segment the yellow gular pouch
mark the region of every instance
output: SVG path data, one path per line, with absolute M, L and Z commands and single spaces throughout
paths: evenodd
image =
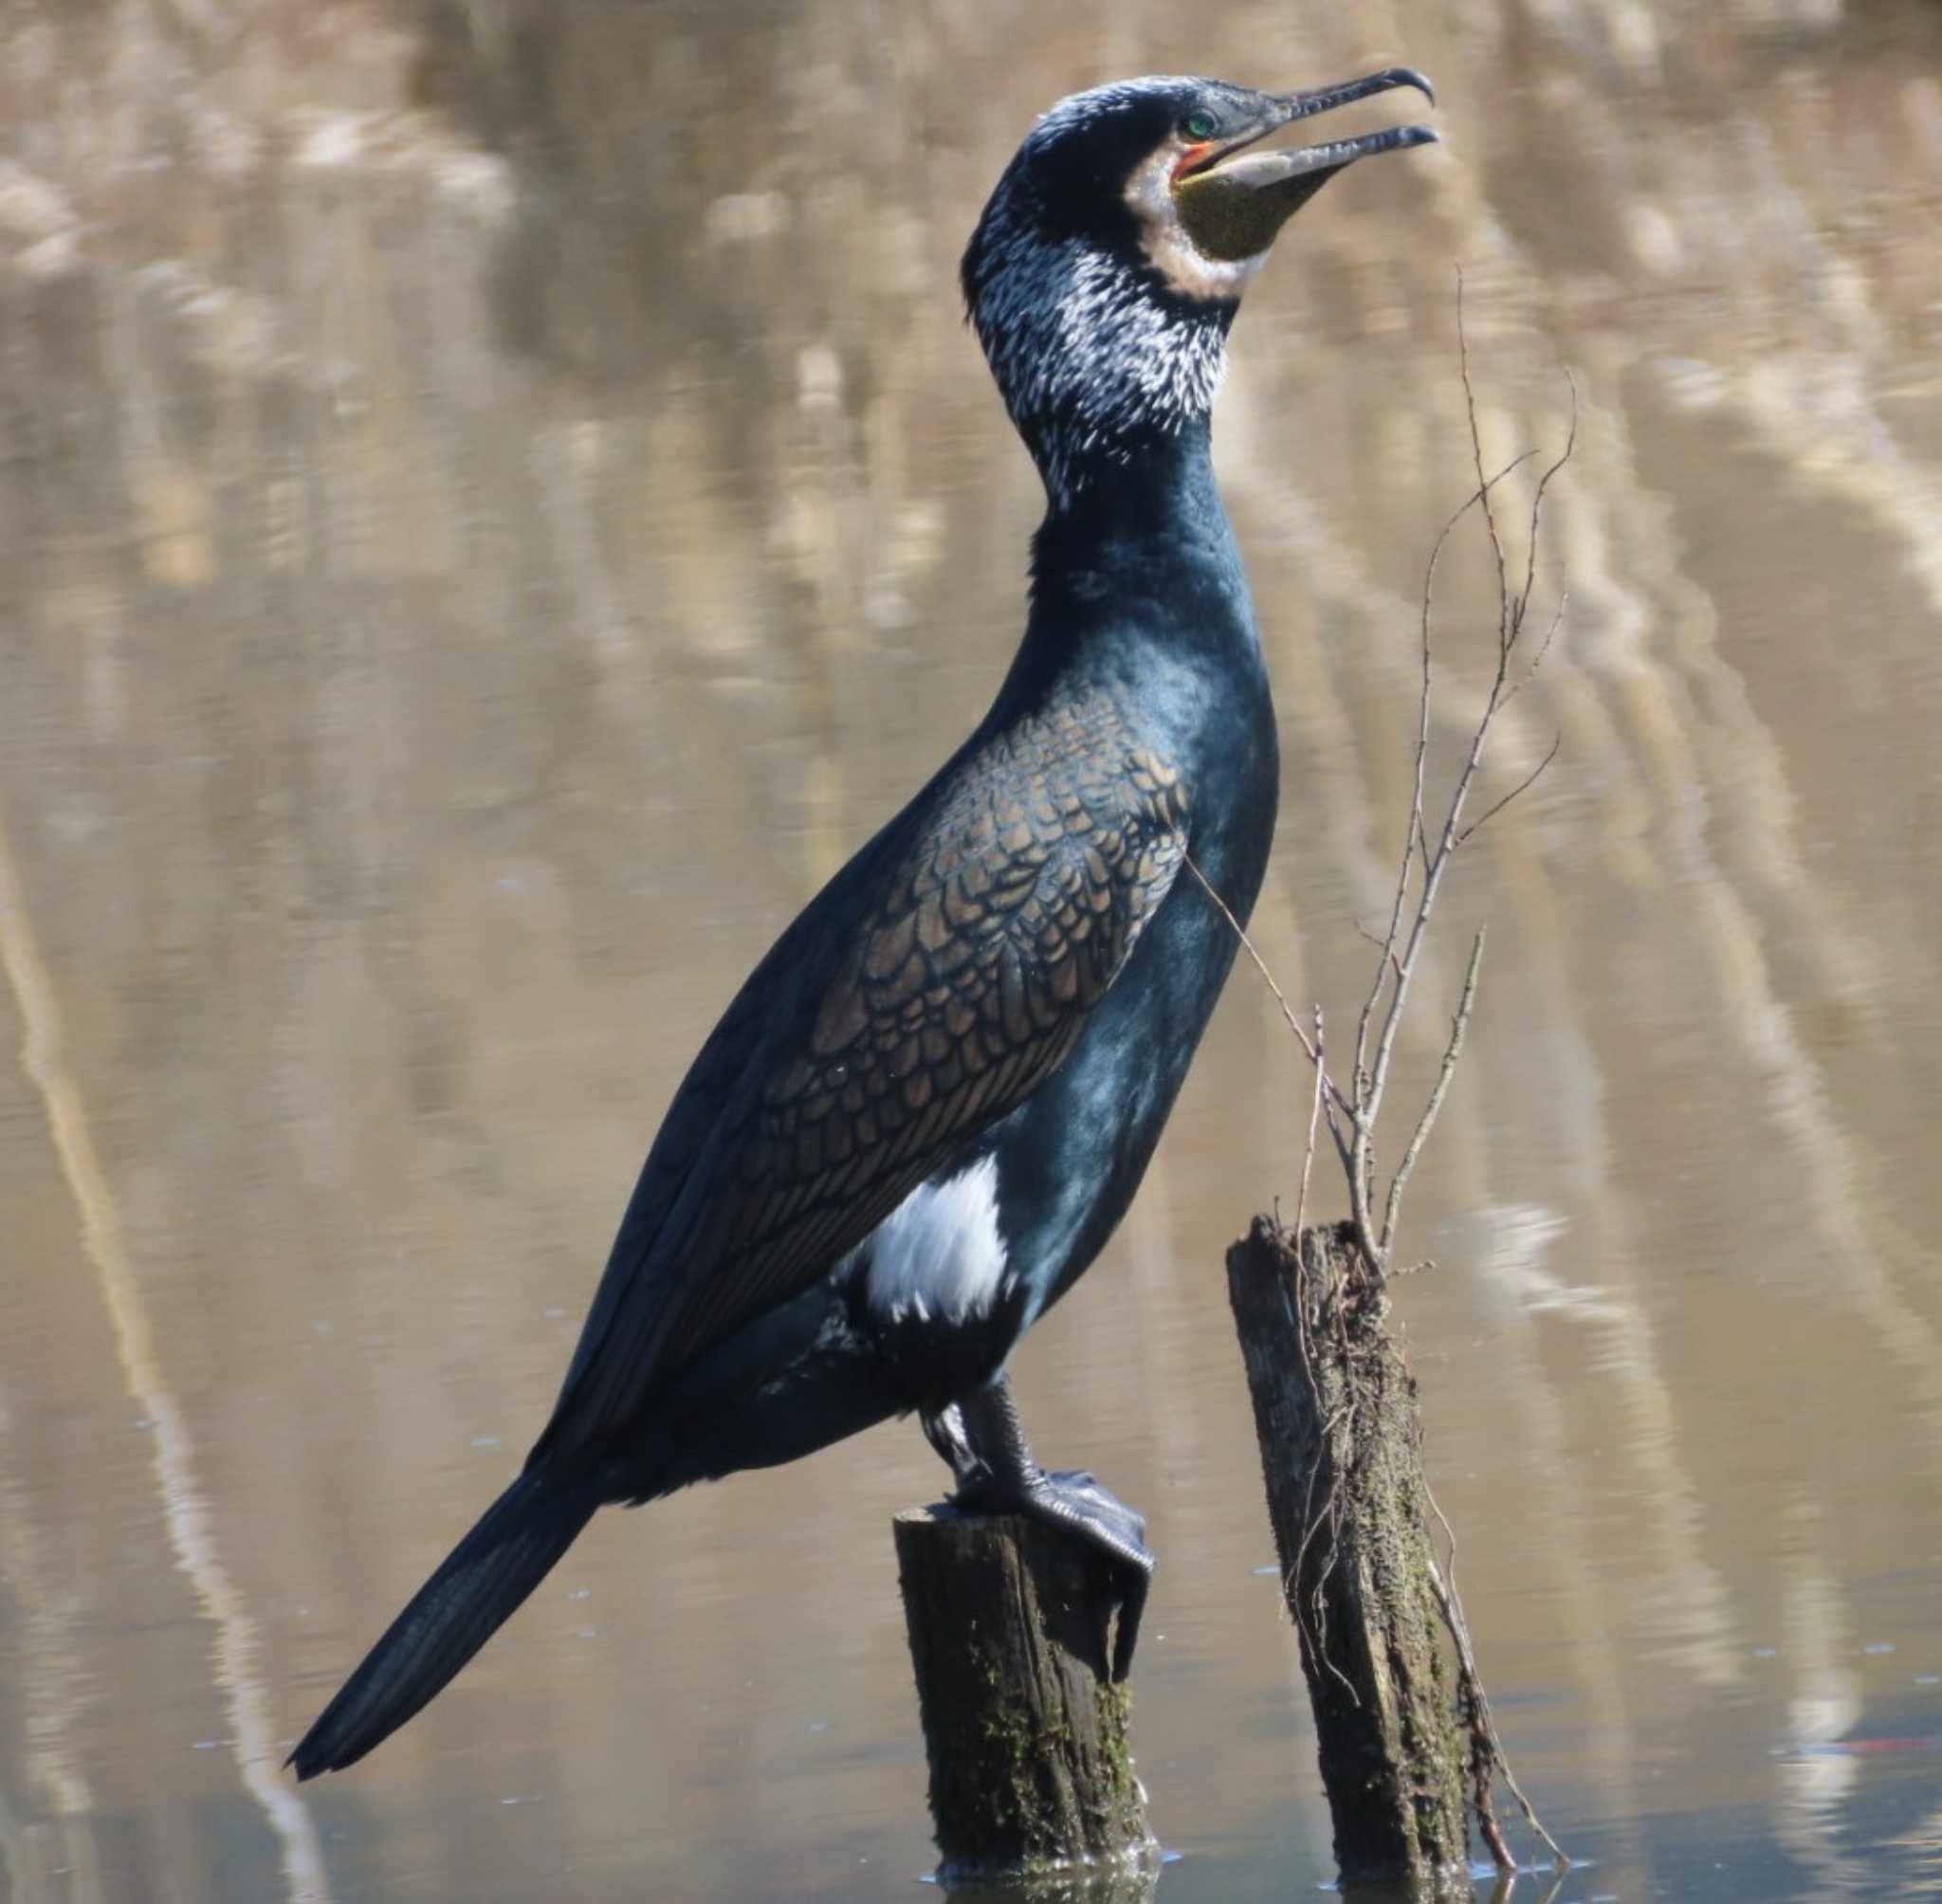
M 1203 257 L 1250 271 L 1257 266 L 1285 221 L 1333 174 L 1334 165 L 1303 166 L 1309 153 L 1260 152 L 1247 154 L 1174 180 L 1171 191 L 1178 227 Z
M 1170 289 L 1191 300 L 1229 302 L 1238 300 L 1248 281 L 1260 266 L 1285 214 L 1263 221 L 1249 218 L 1251 192 L 1197 190 L 1218 175 L 1213 172 L 1176 176 L 1195 148 L 1177 136 L 1165 141 L 1133 170 L 1123 195 L 1140 223 L 1144 257 Z M 1258 241 L 1247 242 L 1257 228 Z

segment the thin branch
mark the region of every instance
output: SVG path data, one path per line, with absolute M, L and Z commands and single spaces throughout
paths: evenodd
M 1354 928 L 1359 936 L 1382 954 L 1385 961 L 1390 960 L 1390 952 L 1388 945 L 1372 931 L 1358 921 L 1352 921 Z
M 1374 1129 L 1384 1093 L 1408 989 L 1449 859 L 1462 840 L 1461 816 L 1480 764 L 1488 733 L 1507 696 L 1510 659 L 1528 604 L 1511 594 L 1507 563 L 1491 495 L 1498 485 L 1535 452 L 1522 451 L 1494 475 L 1485 475 L 1474 385 L 1470 371 L 1459 269 L 1457 306 L 1459 358 L 1477 487 L 1445 523 L 1425 567 L 1420 613 L 1421 675 L 1410 812 L 1383 955 L 1359 1018 L 1351 1085 L 1355 1103 L 1348 1176 L 1351 1214 L 1359 1244 L 1379 1274 L 1386 1270 L 1386 1245 L 1394 1224 L 1386 1219 L 1379 1236 L 1372 1220 L 1375 1166 Z M 1434 847 L 1428 835 L 1424 806 L 1433 684 L 1431 632 L 1435 577 L 1446 540 L 1464 515 L 1481 505 L 1499 581 L 1499 639 L 1496 669 Z M 1411 871 L 1420 853 L 1423 871 L 1415 909 L 1403 935 Z M 1369 1056 L 1369 1031 L 1380 1011 L 1374 1059 Z M 1540 480 L 1540 490 L 1562 465 L 1562 456 Z
M 1352 1144 L 1342 1125 L 1335 1097 L 1331 1095 L 1325 1100 L 1324 1110 L 1328 1131 L 1339 1161 L 1347 1173 L 1352 1166 Z
M 1385 1253 L 1391 1248 L 1404 1188 L 1440 1109 L 1459 1055 L 1474 1004 L 1486 934 L 1482 928 L 1475 935 L 1451 1033 L 1434 1086 L 1390 1181 L 1380 1241 Z
M 1455 1581 L 1456 1540 L 1454 1530 L 1425 1478 L 1424 1492 L 1448 1543 L 1447 1579 L 1444 1568 L 1431 1563 L 1431 1586 L 1457 1654 L 1459 1674 L 1473 1701 L 1475 1719 L 1492 1762 L 1517 1803 L 1530 1828 L 1550 1853 L 1555 1869 L 1562 1874 L 1571 1867 L 1568 1856 L 1543 1824 L 1511 1770 L 1488 1699 L 1483 1691 L 1467 1623 Z
M 1537 652 L 1530 662 L 1526 677 L 1527 682 L 1535 678 L 1548 653 L 1569 601 L 1569 591 L 1562 591 L 1551 618 Z
M 1245 929 L 1223 899 L 1200 870 L 1190 853 L 1182 853 L 1183 862 L 1219 911 L 1253 961 L 1275 1000 L 1287 1023 L 1301 1044 L 1310 1063 L 1319 1066 L 1321 1054 L 1296 1018 L 1288 1001 Z
M 1540 778 L 1559 752 L 1561 734 L 1533 771 L 1467 827 L 1463 818 L 1493 723 L 1509 699 L 1537 672 L 1562 622 L 1566 597 L 1562 595 L 1544 640 L 1521 681 L 1511 683 L 1511 657 L 1525 627 L 1534 588 L 1541 515 L 1550 484 L 1574 454 L 1579 396 L 1567 371 L 1572 409 L 1566 445 L 1537 478 L 1531 499 L 1523 587 L 1514 593 L 1493 496 L 1497 486 L 1536 453 L 1529 449 L 1487 474 L 1464 309 L 1464 277 L 1456 272 L 1456 320 L 1459 363 L 1475 487 L 1439 530 L 1425 566 L 1420 601 L 1420 671 L 1409 805 L 1387 925 L 1382 939 L 1357 925 L 1379 950 L 1375 972 L 1358 1016 L 1346 1091 L 1328 1073 L 1322 1049 L 1319 1007 L 1313 1038 L 1305 1030 L 1244 926 L 1191 857 L 1184 862 L 1247 951 L 1316 1073 L 1295 1232 L 1300 1236 L 1318 1120 L 1324 1119 L 1347 1178 L 1354 1239 L 1371 1275 L 1385 1275 L 1402 1194 L 1445 1096 L 1472 1011 L 1483 942 L 1477 937 L 1437 1081 L 1387 1187 L 1380 1230 L 1375 1223 L 1376 1134 L 1412 979 L 1435 912 L 1443 876 L 1456 851 Z M 1432 633 L 1436 578 L 1444 547 L 1471 509 L 1480 507 L 1497 576 L 1499 618 L 1496 666 L 1435 836 L 1429 831 L 1426 808 L 1435 680 Z
M 1342 1313 L 1310 1312 L 1305 1216 L 1318 1125 L 1325 1117 L 1347 1181 L 1355 1265 L 1347 1266 L 1360 1301 L 1382 1302 L 1405 1191 L 1446 1100 L 1475 1007 L 1486 935 L 1475 935 L 1436 1078 L 1383 1194 L 1380 1231 L 1374 1220 L 1377 1177 L 1376 1136 L 1410 991 L 1451 861 L 1460 847 L 1536 782 L 1560 752 L 1561 735 L 1533 771 L 1466 824 L 1467 803 L 1478 785 L 1489 736 L 1504 706 L 1541 668 L 1563 619 L 1566 596 L 1562 592 L 1543 640 L 1527 667 L 1519 652 L 1534 596 L 1542 514 L 1550 485 L 1574 454 L 1579 400 L 1572 381 L 1570 425 L 1563 450 L 1536 476 L 1520 586 L 1513 588 L 1495 492 L 1534 452 L 1527 450 L 1488 475 L 1465 320 L 1463 274 L 1456 282 L 1460 372 L 1475 486 L 1438 535 L 1422 575 L 1420 679 L 1409 798 L 1384 935 L 1359 928 L 1377 949 L 1376 966 L 1356 1023 L 1345 1091 L 1327 1071 L 1320 1007 L 1309 1037 L 1240 925 L 1191 860 L 1186 861 L 1253 957 L 1316 1071 L 1295 1214 L 1295 1297 L 1304 1365 L 1315 1388 L 1310 1345 L 1349 1364 Z M 1437 577 L 1445 545 L 1470 510 L 1479 509 L 1496 574 L 1498 620 L 1495 666 L 1453 778 L 1437 797 L 1439 825 L 1429 828 L 1435 673 L 1432 633 Z M 1469 1737 L 1470 1806 L 1508 1888 L 1517 1869 L 1492 1802 L 1492 1781 L 1498 1773 L 1562 1873 L 1569 1865 L 1510 1773 L 1481 1681 L 1456 1582 L 1454 1534 L 1425 1482 L 1425 1493 L 1448 1542 L 1448 1579 L 1432 1550 L 1430 1579 L 1456 1657 L 1459 1707 Z M 1350 1451 L 1338 1458 L 1338 1479 L 1318 1507 L 1316 1471 L 1310 1471 L 1302 1534 L 1286 1589 L 1304 1644 L 1320 1667 L 1344 1676 L 1329 1657 L 1320 1583 L 1306 1604 L 1299 1585 L 1314 1547 L 1327 1539 L 1330 1552 L 1315 1563 L 1323 1576 L 1336 1561 L 1339 1473 L 1353 1456 L 1356 1385 L 1350 1379 L 1347 1401 L 1321 1427 L 1325 1446 Z M 1332 1326 L 1332 1345 L 1318 1337 Z
M 1421 677 L 1409 826 L 1398 879 L 1387 938 L 1383 942 L 1384 965 L 1391 966 L 1407 890 L 1412 851 L 1420 851 L 1426 868 L 1431 857 L 1424 821 L 1424 796 L 1431 705 L 1431 626 L 1435 578 L 1445 545 L 1463 518 L 1521 466 L 1535 456 L 1535 449 L 1522 451 L 1488 479 L 1481 478 L 1480 446 L 1473 434 L 1474 456 L 1478 462 L 1480 483 L 1442 524 L 1425 566 L 1420 610 Z M 1368 1030 L 1379 1003 L 1385 972 L 1380 967 L 1360 1016 L 1352 1072 L 1357 1079 L 1364 1075 Z
M 1434 575 L 1445 543 L 1468 513 L 1489 498 L 1515 470 L 1535 458 L 1537 451 L 1535 447 L 1519 451 L 1488 479 L 1481 478 L 1480 468 L 1478 484 L 1449 517 L 1433 544 L 1425 579 L 1426 583 Z M 1479 445 L 1474 449 L 1474 461 L 1480 459 L 1481 449 Z
M 1512 598 L 1490 491 L 1497 479 L 1485 478 L 1462 303 L 1459 269 L 1457 310 L 1460 364 L 1478 493 L 1498 570 L 1500 623 L 1497 664 L 1487 697 L 1451 795 L 1438 842 L 1425 855 L 1421 888 L 1379 1032 L 1373 1061 L 1363 1071 L 1364 1040 L 1359 1036 L 1356 1080 L 1356 1167 L 1350 1172 L 1351 1203 L 1363 1247 L 1382 1251 L 1382 1238 L 1363 1236 L 1373 1171 L 1373 1127 L 1383 1101 L 1408 988 L 1449 860 L 1463 840 L 1462 815 L 1479 768 L 1489 733 L 1506 697 L 1511 650 L 1524 615 L 1525 598 Z M 1440 538 L 1425 575 L 1423 601 L 1425 698 L 1429 685 L 1428 629 L 1436 560 L 1441 546 Z M 1380 970 L 1370 995 L 1370 1010 L 1379 1001 L 1387 972 Z M 1543 486 L 1562 466 L 1568 447 L 1540 479 Z M 1406 855 L 1398 888 L 1400 896 L 1405 888 L 1410 855 Z M 1420 717 L 1420 734 L 1427 728 L 1426 700 Z M 1413 806 L 1412 826 L 1422 826 L 1421 815 Z M 1371 1257 L 1378 1270 L 1385 1266 L 1381 1253 Z
M 1298 1251 L 1304 1221 L 1308 1189 L 1315 1147 L 1317 1125 L 1324 1102 L 1325 1064 L 1326 1052 L 1323 1013 L 1319 1001 L 1313 1008 L 1313 1044 L 1316 1054 L 1314 1089 L 1297 1196 L 1295 1225 Z
M 1354 1117 L 1354 1107 L 1325 1071 L 1322 1053 L 1317 1042 L 1312 1042 L 1300 1024 L 1267 964 L 1235 914 L 1200 869 L 1190 853 L 1182 853 L 1182 859 L 1247 952 L 1274 998 L 1287 1024 L 1296 1036 L 1309 1059 L 1321 1073 L 1321 1084 L 1345 1115 Z
M 1464 320 L 1464 276 L 1460 264 L 1456 267 L 1456 309 L 1461 379 L 1464 391 L 1475 468 L 1481 494 L 1479 498 L 1496 566 L 1500 613 L 1499 640 L 1500 656 L 1507 654 L 1511 637 L 1510 619 L 1511 595 L 1509 587 L 1504 549 L 1490 494 L 1493 485 L 1486 482 L 1474 383 L 1470 375 L 1467 326 Z
M 1508 704 L 1536 678 L 1548 655 L 1560 626 L 1569 599 L 1568 591 L 1561 592 L 1559 601 L 1555 606 L 1545 634 L 1522 679 L 1511 685 L 1504 695 L 1504 705 Z
M 1566 445 L 1540 477 L 1533 493 L 1528 528 L 1527 558 L 1523 587 L 1517 601 L 1517 623 L 1520 631 L 1533 590 L 1542 507 L 1550 483 L 1573 457 L 1578 430 L 1579 405 L 1577 386 L 1569 366 L 1566 364 L 1564 371 L 1570 396 L 1569 419 Z
M 1561 729 L 1545 756 L 1524 779 L 1496 801 L 1477 819 L 1457 833 L 1453 841 L 1453 848 L 1462 846 L 1493 817 L 1536 783 L 1556 758 L 1561 748 L 1562 735 Z

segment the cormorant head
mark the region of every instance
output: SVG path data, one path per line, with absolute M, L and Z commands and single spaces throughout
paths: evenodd
M 963 258 L 962 274 L 968 308 L 1012 417 L 1037 460 L 1055 507 L 1085 488 L 1103 466 L 1132 461 L 1143 439 L 1177 433 L 1209 411 L 1224 361 L 1224 340 L 1247 280 L 1263 261 L 1281 224 L 1329 177 L 1363 156 L 1435 141 L 1437 134 L 1418 124 L 1297 149 L 1256 150 L 1258 141 L 1298 119 L 1403 85 L 1434 97 L 1422 75 L 1398 67 L 1316 92 L 1273 95 L 1201 78 L 1150 77 L 1110 84 L 1060 101 L 1029 134 L 994 191 Z

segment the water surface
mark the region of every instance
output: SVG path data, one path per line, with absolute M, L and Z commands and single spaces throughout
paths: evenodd
M 1284 990 L 1346 1026 L 1361 995 L 1405 793 L 1422 560 L 1470 478 L 1452 293 L 1462 262 L 1482 430 L 1493 460 L 1562 442 L 1577 381 L 1579 445 L 1547 516 L 1540 595 L 1569 594 L 1557 644 L 1502 728 L 1498 791 L 1563 737 L 1555 766 L 1458 864 L 1399 1089 L 1428 1078 L 1475 924 L 1492 933 L 1467 1057 L 1414 1190 L 1404 1251 L 1437 1264 L 1399 1291 L 1483 1670 L 1523 1783 L 1585 1866 L 1560 1900 L 1915 1898 L 1942 1887 L 1942 1176 L 1936 1173 L 1942 676 L 1942 18 L 1916 3 L 1421 9 L 913 5 L 39 5 L 0 31 L 0 1894 L 25 1899 L 901 1897 L 932 1862 L 888 1521 L 944 1477 L 909 1425 L 595 1527 L 463 1680 L 364 1767 L 298 1793 L 276 1762 L 397 1605 L 503 1482 L 543 1419 L 637 1162 L 686 1062 L 749 961 L 976 717 L 1016 641 L 1035 486 L 959 317 L 952 269 L 986 191 L 1033 114 L 1074 86 L 1142 69 L 1310 84 L 1404 58 L 1437 76 L 1445 147 L 1358 169 L 1291 226 L 1238 327 L 1217 443 L 1280 699 L 1284 814 L 1257 935 Z M 1137 1677 L 1137 1741 L 1174 1903 L 1312 1896 L 1329 1849 L 1219 1270 L 1224 1244 L 1297 1180 L 1308 1081 L 1265 987 L 1238 973 L 1139 1203 L 1095 1272 L 1017 1358 L 1027 1418 L 1046 1457 L 1089 1464 L 1149 1514 L 1162 1564 Z M 1493 602 L 1481 546 L 1460 542 L 1438 578 L 1444 767 L 1482 683 Z

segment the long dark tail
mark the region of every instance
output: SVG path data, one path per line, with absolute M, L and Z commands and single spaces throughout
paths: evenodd
M 296 1748 L 289 1760 L 301 1780 L 353 1765 L 399 1728 L 440 1692 L 538 1585 L 580 1532 L 600 1503 L 596 1494 L 567 1487 L 540 1471 L 522 1474 L 492 1505 L 391 1625 Z

